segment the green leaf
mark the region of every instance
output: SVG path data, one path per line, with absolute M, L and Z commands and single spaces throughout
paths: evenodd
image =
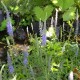
M 5 30 L 6 26 L 6 20 L 4 20 L 1 24 L 0 31 L 1 31 Z
M 36 6 L 33 10 L 34 13 L 37 19 L 40 20 L 44 21 L 48 19 L 51 14 L 52 14 L 53 9 L 54 8 L 50 5 L 45 6 L 47 7 L 41 8 L 38 6 Z
M 6 29 L 7 21 L 8 20 L 3 20 L 0 27 L 0 31 L 2 31 Z M 14 24 L 15 23 L 14 20 L 11 19 L 11 23 Z
M 63 17 L 63 21 L 68 21 L 74 19 L 75 19 L 75 12 L 76 8 L 74 7 L 71 8 L 65 12 L 64 13 L 62 17 Z
M 50 5 L 48 5 L 44 8 L 44 12 L 46 15 L 46 21 L 52 13 L 53 9 L 54 8 Z
M 70 7 L 74 4 L 74 0 L 52 0 L 52 3 L 57 6 L 63 11 L 64 11 Z
M 44 17 L 44 13 L 43 9 L 38 6 L 34 8 L 34 12 L 38 20 L 42 19 L 43 21 Z
M 62 9 L 65 10 L 72 6 L 74 4 L 74 0 L 63 0 L 63 5 Z

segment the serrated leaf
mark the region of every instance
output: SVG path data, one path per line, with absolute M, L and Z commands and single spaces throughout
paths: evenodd
M 71 8 L 64 13 L 62 17 L 63 17 L 63 21 L 67 21 L 71 20 L 75 18 L 75 12 L 76 8 L 73 7 Z

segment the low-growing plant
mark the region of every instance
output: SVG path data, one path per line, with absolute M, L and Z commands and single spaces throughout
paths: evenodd
M 41 45 L 41 41 L 39 37 L 38 39 L 36 35 L 35 38 L 32 38 L 32 43 L 31 41 L 30 49 L 27 51 L 26 49 L 27 56 L 25 58 L 26 59 L 25 62 L 26 65 L 24 65 L 24 56 L 24 52 L 19 53 L 18 55 L 14 55 L 14 52 L 12 52 L 12 56 L 10 52 L 10 55 L 12 64 L 14 68 L 14 72 L 12 74 L 9 70 L 8 65 L 7 63 L 3 71 L 2 76 L 3 80 L 7 80 L 12 79 L 16 74 L 16 80 L 30 80 L 28 79 L 35 80 L 44 80 L 42 79 L 49 80 L 67 80 L 68 78 L 69 72 L 74 70 L 74 68 L 78 68 L 78 69 L 80 68 L 79 65 L 80 64 L 79 61 L 79 56 L 80 58 L 79 53 L 80 55 L 79 50 L 78 44 L 73 42 L 74 43 L 68 42 L 70 41 L 62 42 L 62 43 L 55 40 L 49 41 L 48 39 L 46 45 Z M 76 80 L 76 78 L 74 79 Z

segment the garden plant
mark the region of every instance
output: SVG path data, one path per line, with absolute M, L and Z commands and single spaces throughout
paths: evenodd
M 80 11 L 80 1 L 78 0 L 1 0 L 0 3 L 1 3 L 0 8 L 1 12 L 0 13 L 0 80 L 80 80 L 80 35 L 79 15 Z M 38 28 L 39 30 L 39 31 L 37 30 Z

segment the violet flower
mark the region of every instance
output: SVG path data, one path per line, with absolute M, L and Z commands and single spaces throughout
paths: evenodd
M 42 32 L 42 46 L 46 45 L 46 39 L 47 41 L 46 32 L 46 21 L 44 21 L 44 26 Z
M 13 30 L 10 17 L 9 14 L 9 12 L 5 13 L 7 14 L 7 31 L 8 35 L 13 37 Z
M 46 34 L 43 34 L 42 37 L 42 44 L 43 46 L 46 45 Z
M 9 68 L 9 72 L 12 74 L 14 71 L 14 69 L 12 65 L 10 65 Z
M 7 29 L 8 35 L 13 37 L 13 31 L 11 22 L 9 12 L 6 6 L 3 2 L 2 0 L 1 2 L 6 12 L 7 18 Z
M 7 54 L 7 59 L 9 70 L 10 73 L 12 74 L 14 71 L 13 65 L 12 64 L 11 59 L 9 54 Z
M 28 58 L 27 60 L 28 54 L 28 52 L 24 51 L 23 52 L 24 56 L 23 60 L 23 64 L 26 66 L 28 63 Z

